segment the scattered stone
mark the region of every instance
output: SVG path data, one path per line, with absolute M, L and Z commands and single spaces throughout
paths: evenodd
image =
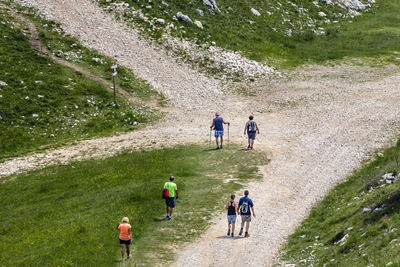
M 197 20 L 193 23 L 198 27 L 198 28 L 203 29 L 203 26 L 201 22 Z
M 372 210 L 369 208 L 363 208 L 363 212 L 370 212 Z
M 200 9 L 196 9 L 197 13 L 201 16 L 204 16 L 204 11 Z
M 159 25 L 164 25 L 165 24 L 165 20 L 161 18 L 157 18 L 159 19 L 156 19 L 156 23 L 161 24 Z
M 325 13 L 321 11 L 321 12 L 318 13 L 318 15 L 322 17 L 326 17 L 326 14 Z
M 344 244 L 349 237 L 349 234 L 345 234 L 347 235 L 343 236 L 343 238 L 339 240 L 339 241 L 335 243 L 335 245 L 339 244 L 341 246 Z
M 203 0 L 203 4 L 206 5 L 207 8 L 213 13 L 215 11 L 219 12 L 220 14 L 221 12 L 217 5 L 215 0 Z
M 249 19 L 249 24 L 252 25 L 255 23 L 254 21 L 250 20 Z
M 92 58 L 92 61 L 97 63 L 101 61 L 101 59 L 99 58 Z
M 8 86 L 8 84 L 6 82 L 2 81 L 0 81 L 0 86 Z
M 257 16 L 261 16 L 262 15 L 258 12 L 260 11 L 255 10 L 257 9 L 251 8 L 251 12 L 255 15 Z
M 39 117 L 39 115 L 37 114 L 32 114 L 32 117 Z
M 389 266 L 393 264 L 392 262 L 389 262 L 385 265 L 388 266 Z
M 176 15 L 177 19 L 181 21 L 183 21 L 189 23 L 193 23 L 189 16 L 182 14 L 184 13 L 178 12 Z
M 216 42 L 212 41 L 211 44 L 212 46 L 216 46 Z

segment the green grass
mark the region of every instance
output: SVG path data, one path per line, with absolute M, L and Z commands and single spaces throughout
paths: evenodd
M 119 232 L 114 228 L 124 215 L 129 217 L 133 228 L 133 239 L 134 263 L 140 266 L 152 266 L 155 260 L 158 264 L 169 263 L 173 260 L 177 248 L 199 236 L 209 225 L 214 213 L 223 210 L 225 202 L 233 192 L 242 186 L 235 181 L 242 183 L 260 178 L 256 165 L 265 165 L 268 161 L 265 155 L 255 151 L 240 151 L 235 145 L 220 151 L 208 150 L 202 146 L 181 146 L 175 148 L 128 153 L 103 160 L 93 160 L 70 164 L 65 166 L 55 166 L 17 176 L 6 177 L 0 185 L 0 263 L 5 266 L 96 266 L 109 266 L 114 264 L 120 259 Z M 164 220 L 166 206 L 161 198 L 162 187 L 170 175 L 174 175 L 179 191 L 179 197 L 172 222 Z
M 391 261 L 395 267 L 400 265 L 400 181 L 388 184 L 381 180 L 384 174 L 391 173 L 400 179 L 400 139 L 396 146 L 386 150 L 383 155 L 356 172 L 344 182 L 333 189 L 311 212 L 309 216 L 289 238 L 288 243 L 283 253 L 282 260 L 288 263 L 293 263 L 297 266 L 384 266 Z M 346 240 L 340 243 L 339 242 L 346 234 L 350 235 Z M 364 208 L 372 210 L 363 212 Z
M 0 161 L 7 158 L 85 138 L 115 134 L 116 132 L 133 130 L 143 124 L 156 119 L 156 113 L 139 105 L 134 105 L 119 97 L 118 100 L 119 106 L 114 108 L 112 93 L 102 85 L 69 68 L 56 64 L 48 58 L 38 55 L 20 29 L 26 27 L 6 13 L 4 9 L 0 9 L 0 33 L 0 80 L 8 84 L 8 86 L 0 86 Z
M 297 66 L 307 63 L 321 63 L 334 60 L 341 60 L 349 58 L 361 58 L 371 65 L 380 61 L 398 64 L 400 60 L 396 59 L 392 52 L 400 50 L 400 2 L 396 0 L 377 0 L 375 6 L 363 12 L 363 15 L 353 18 L 343 16 L 347 12 L 340 8 L 325 4 L 318 0 L 319 8 L 314 5 L 312 0 L 283 1 L 273 0 L 232 1 L 224 0 L 216 1 L 223 13 L 210 14 L 201 1 L 168 1 L 168 6 L 161 4 L 162 0 L 153 0 L 150 4 L 140 1 L 124 0 L 137 10 L 141 10 L 147 20 L 135 13 L 128 12 L 118 13 L 116 17 L 123 18 L 129 22 L 133 22 L 144 28 L 147 33 L 156 38 L 161 36 L 165 29 L 152 22 L 152 18 L 162 18 L 166 20 L 166 24 L 172 23 L 178 27 L 171 31 L 172 36 L 187 38 L 199 44 L 209 43 L 214 40 L 218 46 L 236 51 L 240 51 L 249 58 L 280 68 Z M 198 20 L 204 25 L 204 29 L 200 29 L 193 24 L 175 21 L 171 18 L 179 11 L 190 16 L 193 21 Z M 254 16 L 250 10 L 252 6 L 260 12 L 261 16 Z M 104 0 L 100 0 L 99 4 L 104 7 L 111 5 Z M 206 15 L 200 16 L 195 9 L 202 9 Z M 317 15 L 321 11 L 327 14 L 326 18 Z M 249 20 L 255 21 L 253 25 L 249 25 Z M 324 32 L 317 35 L 315 31 Z M 148 10 L 145 6 L 152 6 Z
M 50 21 L 38 16 L 35 10 L 15 4 L 11 4 L 12 8 L 17 10 L 22 13 L 34 23 L 40 35 L 40 41 L 55 55 L 65 60 L 73 63 L 108 81 L 112 82 L 112 79 L 110 66 L 116 64 L 117 64 L 116 60 L 105 56 L 92 49 L 89 49 L 84 46 L 75 38 L 65 33 L 61 27 L 61 25 L 53 21 Z M 165 101 L 165 97 L 150 87 L 150 85 L 145 81 L 139 78 L 130 70 L 123 66 L 119 65 L 118 69 L 117 84 L 123 89 L 144 100 L 149 100 L 153 98 L 157 100 L 161 103 Z

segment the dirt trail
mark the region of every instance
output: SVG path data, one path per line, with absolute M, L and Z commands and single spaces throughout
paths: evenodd
M 0 8 L 5 8 L 12 16 L 16 17 L 22 21 L 28 26 L 29 30 L 29 41 L 34 49 L 45 56 L 49 57 L 57 63 L 64 66 L 74 69 L 76 71 L 81 73 L 85 76 L 90 79 L 98 82 L 104 85 L 107 89 L 111 91 L 112 83 L 95 75 L 91 73 L 85 69 L 78 66 L 77 65 L 62 59 L 52 54 L 40 40 L 38 31 L 34 23 L 24 16 L 20 14 L 15 12 L 0 2 Z M 141 100 L 137 98 L 117 85 L 116 84 L 117 93 L 123 96 L 130 101 L 134 103 L 138 103 L 145 104 Z M 154 103 L 150 103 L 151 107 L 155 107 Z
M 233 96 L 226 92 L 217 81 L 207 78 L 184 65 L 178 65 L 173 60 L 142 41 L 135 32 L 116 22 L 88 0 L 75 1 L 39 0 L 19 0 L 24 3 L 37 7 L 50 18 L 60 22 L 67 32 L 79 38 L 86 46 L 97 49 L 104 54 L 115 57 L 124 65 L 129 67 L 169 97 L 174 107 L 166 119 L 155 125 L 139 131 L 118 136 L 85 141 L 73 146 L 15 159 L 0 164 L 0 176 L 42 167 L 47 165 L 94 157 L 107 157 L 125 149 L 146 148 L 175 145 L 179 143 L 207 141 L 210 119 L 217 108 L 231 124 L 231 141 L 246 144 L 242 135 L 244 124 L 249 113 L 253 112 L 262 132 L 257 138 L 255 148 L 267 151 L 271 160 L 270 164 L 260 169 L 264 177 L 263 181 L 249 185 L 250 197 L 254 200 L 257 217 L 253 220 L 250 238 L 225 239 L 226 226 L 225 217 L 222 213 L 212 227 L 196 242 L 187 246 L 178 257 L 175 266 L 270 266 L 283 242 L 305 216 L 315 202 L 326 194 L 329 189 L 344 178 L 375 150 L 389 144 L 397 136 L 400 119 L 400 91 L 398 87 L 400 80 L 399 68 L 374 69 L 344 66 L 307 68 L 297 71 L 293 81 L 284 81 L 274 84 L 260 84 L 257 89 L 257 97 L 243 97 Z

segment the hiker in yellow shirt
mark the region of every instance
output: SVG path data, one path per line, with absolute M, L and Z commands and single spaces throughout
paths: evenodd
M 169 194 L 165 201 L 166 203 L 166 210 L 167 212 L 166 217 L 169 221 L 170 220 L 172 219 L 172 215 L 173 209 L 175 206 L 175 199 L 178 199 L 178 194 L 177 185 L 173 182 L 174 180 L 174 176 L 170 176 L 169 181 L 164 184 L 164 189 L 168 189 L 169 193 Z

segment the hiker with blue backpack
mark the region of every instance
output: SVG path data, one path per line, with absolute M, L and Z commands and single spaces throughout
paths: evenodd
M 211 126 L 210 127 L 210 132 L 212 128 L 213 129 L 215 130 L 214 135 L 216 139 L 216 143 L 217 147 L 216 149 L 222 149 L 223 147 L 223 139 L 224 131 L 223 124 L 228 124 L 228 134 L 229 132 L 229 127 L 230 123 L 229 122 L 225 122 L 221 116 L 220 118 L 220 113 L 218 112 L 215 113 L 215 118 L 214 118 Z M 219 142 L 218 137 L 220 137 L 220 145 L 219 147 Z M 229 133 L 228 136 L 229 137 Z M 229 138 L 228 139 L 229 142 Z
M 257 217 L 256 216 L 254 210 L 254 205 L 252 201 L 248 196 L 250 191 L 246 190 L 244 192 L 244 197 L 240 198 L 238 206 L 238 212 L 241 216 L 241 228 L 239 232 L 239 236 L 241 236 L 243 232 L 245 222 L 246 224 L 245 237 L 249 237 L 250 236 L 248 232 L 249 230 L 251 220 L 251 216 Z
M 177 185 L 173 182 L 174 180 L 174 176 L 170 176 L 169 181 L 164 184 L 164 188 L 162 194 L 162 196 L 165 200 L 166 206 L 166 210 L 167 214 L 166 215 L 166 219 L 171 220 L 172 216 L 173 208 L 175 208 L 175 200 L 178 199 L 178 194 Z
M 253 120 L 254 118 L 251 114 L 249 117 L 249 121 L 247 122 L 246 123 L 244 130 L 244 132 L 245 136 L 247 131 L 248 139 L 248 149 L 253 149 L 254 142 L 257 132 L 259 135 L 259 129 L 257 123 Z

